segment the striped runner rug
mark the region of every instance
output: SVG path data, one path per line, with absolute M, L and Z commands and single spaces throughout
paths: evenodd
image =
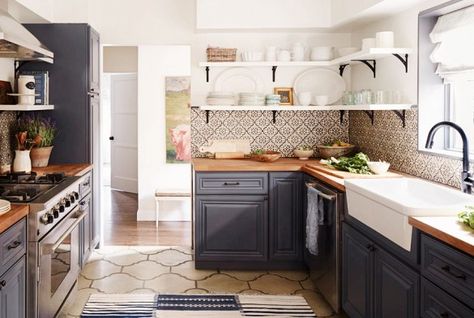
M 198 295 L 176 294 L 92 294 L 82 312 L 81 318 L 89 318 L 106 317 L 123 318 L 127 317 L 134 318 L 138 317 L 145 318 L 187 318 L 191 317 L 202 318 L 206 317 L 211 318 L 263 317 L 316 317 L 310 306 L 302 296 L 238 295 L 216 295 L 210 294 Z

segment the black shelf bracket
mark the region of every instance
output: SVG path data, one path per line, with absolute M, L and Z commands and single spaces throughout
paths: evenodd
M 209 80 L 209 77 L 210 67 L 208 66 L 205 67 L 206 75 L 206 81 L 208 84 Z
M 364 114 L 365 112 L 370 119 L 371 121 L 372 126 L 373 124 L 374 126 L 374 122 L 375 114 L 373 110 L 369 111 L 370 110 L 364 110 Z
M 408 54 L 405 54 L 403 58 L 401 55 L 397 54 L 392 54 L 398 59 L 399 59 L 404 66 L 405 68 L 405 73 L 408 73 Z
M 279 111 L 273 110 L 272 113 L 272 121 L 274 125 L 276 122 L 276 116 L 278 112 Z
M 277 66 L 272 66 L 272 81 L 275 82 L 276 80 L 276 74 Z
M 375 77 L 376 79 L 376 60 L 354 60 L 362 63 L 366 65 L 372 71 L 374 79 Z
M 206 124 L 210 123 L 209 122 L 209 118 L 210 110 L 205 110 L 206 116 Z
M 339 73 L 342 78 L 345 69 L 349 64 L 341 64 L 339 67 Z
M 402 122 L 402 127 L 405 128 L 406 126 L 406 110 L 392 110 L 400 119 Z
M 340 124 L 342 124 L 344 120 L 344 118 L 345 110 L 341 110 L 339 111 L 340 113 Z

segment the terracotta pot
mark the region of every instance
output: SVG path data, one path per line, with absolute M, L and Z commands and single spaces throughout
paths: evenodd
M 35 147 L 31 149 L 31 154 L 30 154 L 32 165 L 32 167 L 44 167 L 48 166 L 49 159 L 53 148 L 53 146 L 49 146 L 51 147 L 41 147 L 39 148 Z

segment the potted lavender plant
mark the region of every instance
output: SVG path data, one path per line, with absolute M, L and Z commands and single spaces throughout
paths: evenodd
M 39 115 L 32 116 L 25 116 L 19 119 L 19 131 L 27 131 L 27 138 L 33 140 L 34 144 L 30 154 L 33 167 L 45 167 L 48 165 L 50 156 L 53 148 L 53 142 L 57 132 L 55 123 L 49 118 L 43 118 Z

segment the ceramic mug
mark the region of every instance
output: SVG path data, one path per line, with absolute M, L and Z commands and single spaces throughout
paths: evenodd
M 394 46 L 394 32 L 388 31 L 384 31 L 382 32 L 377 32 L 376 35 L 376 47 L 379 48 L 393 48 Z
M 310 105 L 312 98 L 312 93 L 310 92 L 300 92 L 302 93 L 298 93 L 297 97 L 298 97 L 299 104 L 303 106 L 307 106 Z
M 329 97 L 325 95 L 321 95 L 319 96 L 315 96 L 315 101 L 317 106 L 326 106 L 328 103 Z
M 305 47 L 300 43 L 295 43 L 292 48 L 292 52 L 291 53 L 293 62 L 294 61 L 304 61 L 305 53 Z
M 278 61 L 284 61 L 282 62 L 290 61 L 291 59 L 291 54 L 289 50 L 280 50 L 278 53 L 277 58 L 278 56 Z
M 268 61 L 276 61 L 277 59 L 277 47 L 273 46 L 271 46 L 266 48 L 265 56 L 265 60 Z

